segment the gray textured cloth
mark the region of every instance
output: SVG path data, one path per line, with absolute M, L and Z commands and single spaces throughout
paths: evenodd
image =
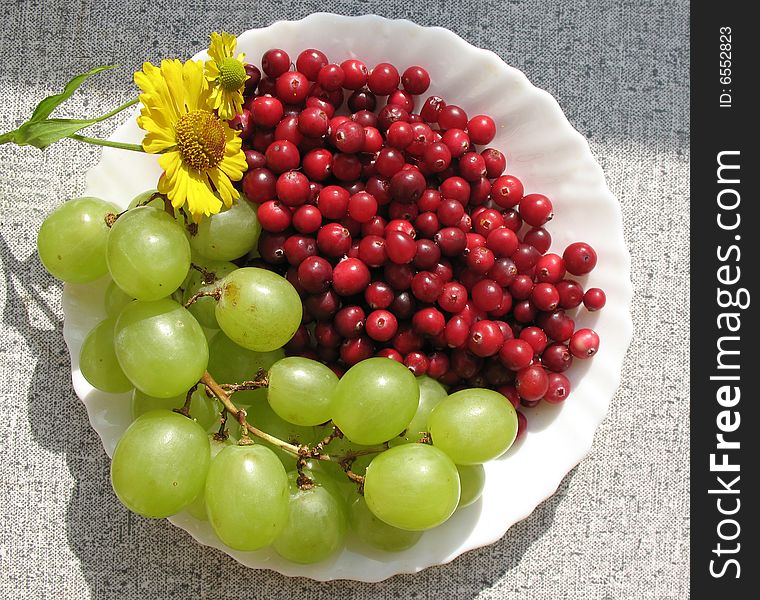
M 0 598 L 176 599 L 249 597 L 256 598 L 685 598 L 688 594 L 688 185 L 688 4 L 684 0 L 482 1 L 413 3 L 397 1 L 314 2 L 248 1 L 173 3 L 3 0 L 0 27 L 2 98 L 0 132 L 15 127 L 41 97 L 58 91 L 70 76 L 98 64 L 119 63 L 125 68 L 100 77 L 67 104 L 70 116 L 95 115 L 135 94 L 127 76 L 145 59 L 190 55 L 203 46 L 212 29 L 239 31 L 324 9 L 346 14 L 377 13 L 450 28 L 475 45 L 490 48 L 558 98 L 570 121 L 586 136 L 623 208 L 626 239 L 633 257 L 635 337 L 624 366 L 622 383 L 588 458 L 566 477 L 556 494 L 497 543 L 415 576 L 399 576 L 377 585 L 338 582 L 322 584 L 244 568 L 220 552 L 199 546 L 165 520 L 151 521 L 130 515 L 115 499 L 108 480 L 108 460 L 70 385 L 68 356 L 61 334 L 61 286 L 43 271 L 34 251 L 35 233 L 43 217 L 63 198 L 82 193 L 85 171 L 98 160 L 99 151 L 68 141 L 44 152 L 0 145 L 0 258 L 3 275 L 0 279 L 2 394 L 0 426 Z M 107 135 L 114 124 L 99 128 Z

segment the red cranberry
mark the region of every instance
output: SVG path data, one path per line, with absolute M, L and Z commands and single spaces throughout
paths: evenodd
M 566 376 L 560 373 L 549 373 L 548 378 L 549 382 L 547 391 L 543 399 L 550 404 L 558 404 L 564 401 L 570 393 L 571 389 L 571 385 L 570 382 Z
M 489 249 L 483 246 L 479 246 L 469 252 L 466 258 L 466 263 L 469 269 L 479 274 L 485 274 L 494 266 L 495 260 L 493 252 Z
M 257 215 L 262 228 L 266 231 L 276 233 L 284 231 L 291 225 L 291 213 L 287 206 L 278 201 L 267 201 L 260 205 Z
M 400 291 L 410 289 L 412 279 L 414 276 L 414 270 L 407 264 L 401 264 L 387 263 L 384 268 L 384 278 L 394 289 Z
M 277 97 L 286 104 L 295 105 L 303 104 L 309 92 L 310 86 L 309 82 L 305 75 L 297 71 L 289 71 L 279 76 L 276 81 L 275 89 Z
M 371 267 L 380 267 L 386 262 L 387 256 L 385 244 L 385 240 L 378 236 L 371 235 L 363 237 L 359 242 L 358 251 L 358 258 Z
M 450 362 L 447 353 L 436 351 L 429 355 L 429 362 L 428 375 L 433 378 L 437 379 L 441 377 L 449 370 Z
M 486 169 L 485 162 L 482 156 L 475 152 L 466 152 L 459 160 L 459 171 L 461 176 L 469 182 L 477 181 L 486 176 Z
M 388 145 L 399 150 L 403 150 L 411 144 L 414 138 L 414 133 L 412 127 L 409 123 L 402 121 L 396 121 L 390 125 L 386 133 L 386 140 Z
M 494 179 L 502 175 L 506 169 L 506 158 L 502 152 L 494 148 L 486 148 L 481 154 L 485 162 L 486 168 L 486 176 L 490 179 Z
M 518 205 L 523 197 L 524 189 L 522 182 L 517 178 L 511 175 L 504 175 L 496 179 L 493 184 L 491 192 L 491 196 L 494 202 L 499 206 L 506 209 L 512 208 Z
M 452 158 L 451 150 L 442 142 L 436 142 L 427 145 L 424 151 L 423 157 L 425 166 L 433 173 L 438 173 L 443 171 L 450 166 Z
M 298 117 L 295 115 L 285 115 L 275 129 L 274 134 L 275 140 L 284 140 L 289 141 L 298 146 L 303 143 L 304 137 L 298 126 Z
M 258 86 L 258 96 L 274 96 L 275 92 L 276 78 L 266 76 L 261 79 Z
M 434 239 L 441 249 L 442 254 L 446 256 L 456 256 L 462 253 L 466 247 L 467 239 L 465 233 L 456 227 L 444 227 L 434 237 Z
M 388 231 L 386 234 L 386 251 L 389 259 L 396 264 L 406 264 L 410 262 L 414 259 L 417 249 L 416 243 L 412 237 L 400 231 Z
M 283 117 L 284 109 L 281 101 L 277 98 L 266 96 L 261 96 L 254 99 L 251 105 L 250 111 L 253 122 L 256 126 L 270 128 L 276 126 Z
M 422 335 L 431 337 L 441 334 L 444 330 L 446 323 L 443 314 L 435 308 L 429 307 L 418 310 L 414 315 L 412 319 L 412 325 L 415 330 Z
M 322 293 L 329 288 L 332 278 L 332 268 L 329 262 L 324 258 L 317 256 L 308 256 L 302 260 L 298 266 L 298 278 L 301 285 L 307 292 L 314 294 Z
M 531 300 L 537 309 L 546 312 L 554 310 L 559 305 L 560 295 L 555 286 L 549 283 L 537 283 L 534 287 L 531 293 Z
M 322 88 L 328 91 L 333 91 L 340 90 L 343 84 L 345 76 L 343 69 L 339 65 L 332 63 L 334 64 L 328 64 L 321 68 L 317 77 L 317 81 Z
M 320 251 L 327 256 L 334 258 L 341 257 L 348 251 L 351 246 L 352 240 L 350 233 L 344 226 L 338 223 L 328 223 L 320 228 L 317 234 L 317 244 Z
M 244 151 L 247 165 L 249 170 L 251 170 L 266 167 L 266 160 L 264 154 L 255 150 L 249 149 Z
M 362 334 L 365 326 L 365 312 L 360 306 L 348 306 L 339 310 L 336 314 L 333 321 L 336 331 L 345 338 L 355 338 Z
M 442 286 L 442 291 L 437 300 L 437 302 L 442 309 L 450 313 L 457 313 L 463 310 L 468 298 L 467 290 L 463 285 L 457 282 L 447 282 Z
M 516 381 L 516 388 L 521 398 L 530 401 L 540 400 L 546 393 L 548 389 L 548 377 L 546 371 L 540 366 L 534 365 L 525 368 L 517 372 Z
M 395 361 L 403 364 L 404 360 L 402 355 L 398 351 L 393 348 L 385 348 L 377 352 L 376 356 L 388 358 Z
M 450 261 L 444 258 L 431 270 L 443 283 L 450 282 L 453 278 L 453 268 Z
M 307 107 L 298 115 L 298 128 L 303 135 L 312 138 L 321 138 L 327 133 L 328 129 L 329 118 L 326 112 L 322 108 Z
M 330 141 L 338 150 L 345 153 L 352 154 L 359 152 L 363 147 L 365 139 L 364 128 L 358 123 L 351 121 L 345 121 L 330 131 Z
M 494 280 L 502 287 L 507 288 L 513 281 L 518 273 L 513 261 L 509 258 L 503 257 L 495 260 L 493 265 L 487 273 L 487 277 Z
M 399 106 L 409 113 L 411 113 L 414 109 L 415 104 L 413 96 L 406 91 L 397 89 L 388 96 L 387 104 Z M 421 116 L 414 114 L 409 114 L 409 122 L 422 122 Z
M 501 229 L 505 231 L 512 231 L 503 227 L 504 220 L 500 212 L 493 209 L 486 209 L 481 211 L 480 211 L 477 217 L 473 219 L 473 225 L 476 232 L 486 237 L 491 233 Z M 503 233 L 499 235 L 503 235 L 508 236 L 509 234 Z
M 517 248 L 511 257 L 517 268 L 520 273 L 523 273 L 535 266 L 540 259 L 542 258 L 539 252 L 532 246 L 522 243 Z
M 488 279 L 482 279 L 475 284 L 472 289 L 472 299 L 476 307 L 486 312 L 494 310 L 498 308 L 502 299 L 502 289 L 495 281 Z
M 393 289 L 389 284 L 382 281 L 375 281 L 370 283 L 364 294 L 365 300 L 369 307 L 373 309 L 386 309 L 391 305 L 395 297 Z
M 345 216 L 347 212 L 350 195 L 348 191 L 339 186 L 330 185 L 324 188 L 320 192 L 317 201 L 317 206 L 324 217 L 337 220 Z
M 429 367 L 429 358 L 423 353 L 414 351 L 407 354 L 404 360 L 404 363 L 415 376 L 417 377 L 427 374 Z
M 400 106 L 388 104 L 378 112 L 378 128 L 382 131 L 387 131 L 391 124 L 398 121 L 402 121 L 409 122 L 409 113 Z
M 599 288 L 589 288 L 583 296 L 583 302 L 588 311 L 597 311 L 604 307 L 606 300 L 606 296 L 603 290 Z
M 519 335 L 519 339 L 528 343 L 533 350 L 533 354 L 541 354 L 546 348 L 548 343 L 548 339 L 545 333 L 541 328 L 533 326 L 523 328 Z
M 370 90 L 374 93 L 381 96 L 387 96 L 393 92 L 399 86 L 400 78 L 398 71 L 394 66 L 388 63 L 380 63 L 374 67 L 368 77 L 367 84 Z
M 438 116 L 442 108 L 446 106 L 445 100 L 437 96 L 429 96 L 426 100 L 421 109 L 420 114 L 423 120 L 428 123 L 438 123 Z
M 421 239 L 416 241 L 416 245 L 417 247 L 414 259 L 414 264 L 417 268 L 424 269 L 433 269 L 437 264 L 441 257 L 441 252 L 439 247 L 432 240 L 426 239 Z
M 569 340 L 573 334 L 574 328 L 574 321 L 566 315 L 565 311 L 560 308 L 549 313 L 541 313 L 537 324 L 542 327 L 548 336 L 554 340 L 562 342 Z
M 522 219 L 519 214 L 519 212 L 513 209 L 509 209 L 501 213 L 504 220 L 504 226 L 516 232 L 521 228 L 523 223 Z
M 509 285 L 509 291 L 515 299 L 522 300 L 529 298 L 532 292 L 534 285 L 532 278 L 526 275 L 521 274 L 514 277 L 514 278 Z
M 305 75 L 311 81 L 317 81 L 318 75 L 321 69 L 328 64 L 328 59 L 324 53 L 316 49 L 306 49 L 299 54 L 296 61 L 296 69 Z
M 491 117 L 484 115 L 477 115 L 469 120 L 467 124 L 467 130 L 473 143 L 479 145 L 484 145 L 490 143 L 494 138 L 496 134 L 496 125 Z
M 597 255 L 593 248 L 585 242 L 576 242 L 569 245 L 565 250 L 563 256 L 568 273 L 575 275 L 582 275 L 588 273 L 596 266 L 597 260 Z
M 573 361 L 573 357 L 567 346 L 562 343 L 556 342 L 547 346 L 541 355 L 542 363 L 544 367 L 554 372 L 563 372 L 571 366 Z
M 314 149 L 308 152 L 303 159 L 303 172 L 311 179 L 317 181 L 323 181 L 329 177 L 332 171 L 333 155 L 327 149 Z
M 399 326 L 399 329 L 392 341 L 393 347 L 404 355 L 408 354 L 410 352 L 418 351 L 422 348 L 424 341 L 422 337 L 418 334 L 408 325 Z
M 341 68 L 344 74 L 344 79 L 342 85 L 344 88 L 352 90 L 357 90 L 361 88 L 367 83 L 368 75 L 368 71 L 366 66 L 362 61 L 355 59 L 348 59 L 341 63 Z
M 352 182 L 358 179 L 361 175 L 362 165 L 361 161 L 353 154 L 339 153 L 334 156 L 333 163 L 333 175 L 339 180 L 345 182 Z
M 419 198 L 426 188 L 426 182 L 425 177 L 418 171 L 413 169 L 403 170 L 403 169 L 392 176 L 390 184 L 390 189 L 392 197 L 399 202 L 410 203 L 414 202 Z
M 414 224 L 415 230 L 424 238 L 432 239 L 439 230 L 441 225 L 436 213 L 432 212 L 423 212 L 416 217 Z
M 389 147 L 384 147 L 378 154 L 376 161 L 376 167 L 378 174 L 384 177 L 392 177 L 401 170 L 405 162 L 403 154 L 400 150 Z
M 292 223 L 295 229 L 302 233 L 313 233 L 318 230 L 322 223 L 322 216 L 317 207 L 310 205 L 305 205 L 300 207 L 292 214 Z
M 373 235 L 383 236 L 385 232 L 385 228 L 387 224 L 383 218 L 383 217 L 376 215 L 366 222 L 362 224 L 361 230 L 362 236 Z
M 375 310 L 367 316 L 365 327 L 366 332 L 369 337 L 379 342 L 387 342 L 391 340 L 397 332 L 398 326 L 398 322 L 396 316 L 392 313 L 386 310 Z
M 252 116 L 249 110 L 244 108 L 242 112 L 235 115 L 228 121 L 230 128 L 240 131 L 240 137 L 243 139 L 247 139 L 253 130 Z
M 411 94 L 418 95 L 425 93 L 430 85 L 430 77 L 427 71 L 423 68 L 419 66 L 411 66 L 406 69 L 401 77 L 401 82 L 405 90 Z
M 377 102 L 375 95 L 367 90 L 361 89 L 353 92 L 349 97 L 347 103 L 349 110 L 353 113 L 357 112 L 361 110 L 368 111 L 372 111 L 375 109 Z
M 571 309 L 580 305 L 584 297 L 583 287 L 574 280 L 562 280 L 555 284 L 560 297 L 559 306 L 564 309 Z
M 468 121 L 467 115 L 463 109 L 455 105 L 447 105 L 442 108 L 438 114 L 438 123 L 441 128 L 445 130 L 455 128 L 464 130 L 467 127 Z
M 513 371 L 518 371 L 530 365 L 533 359 L 534 353 L 533 347 L 526 341 L 522 339 L 507 339 L 504 343 L 499 352 L 499 359 L 504 366 Z
M 272 264 L 282 264 L 286 262 L 285 254 L 283 247 L 288 235 L 280 233 L 279 234 L 271 233 L 264 230 L 259 239 L 258 249 L 262 259 L 265 263 Z
M 471 149 L 471 141 L 467 133 L 460 129 L 454 128 L 446 131 L 443 135 L 441 141 L 449 150 L 451 157 L 456 158 L 460 158 Z
M 504 337 L 499 327 L 494 321 L 486 320 L 482 320 L 473 324 L 469 332 L 468 347 L 469 351 L 480 357 L 488 357 L 497 354 L 504 343 Z
M 333 270 L 333 289 L 339 294 L 343 296 L 348 296 L 360 293 L 366 288 L 370 281 L 370 275 L 369 270 L 365 264 L 360 260 L 355 258 L 347 258 L 338 263 Z
M 435 302 L 442 292 L 443 284 L 436 275 L 427 271 L 421 271 L 413 277 L 411 284 L 411 289 L 414 296 L 422 302 L 431 303 Z
M 552 253 L 541 256 L 535 264 L 536 269 L 535 274 L 536 280 L 540 282 L 557 283 L 562 280 L 566 272 L 565 265 L 565 261 L 557 254 Z
M 514 231 L 505 227 L 498 227 L 490 231 L 487 236 L 486 246 L 493 251 L 496 256 L 501 257 L 511 257 L 517 249 L 520 243 L 518 238 Z
M 278 77 L 289 70 L 291 61 L 288 55 L 284 50 L 278 49 L 270 49 L 263 54 L 262 61 L 262 69 L 267 76 L 274 78 Z
M 451 199 L 444 199 L 441 203 L 437 211 L 437 216 L 440 223 L 445 226 L 453 226 L 457 224 L 465 214 L 464 206 L 458 201 Z
M 464 206 L 468 203 L 471 190 L 469 183 L 463 178 L 456 176 L 452 176 L 446 178 L 439 186 L 440 192 L 443 199 L 454 199 Z
M 547 230 L 542 227 L 534 227 L 525 233 L 523 237 L 523 242 L 531 245 L 537 249 L 541 254 L 546 253 L 551 245 L 551 236 Z
M 451 368 L 458 376 L 464 379 L 469 379 L 477 374 L 482 367 L 483 359 L 475 356 L 463 349 L 455 349 L 451 355 Z
M 245 82 L 244 93 L 245 96 L 251 96 L 255 91 L 261 79 L 261 71 L 254 65 L 248 63 L 244 65 L 246 74 L 248 77 Z
M 377 201 L 371 194 L 362 191 L 354 194 L 349 198 L 348 207 L 348 215 L 359 223 L 366 223 L 376 215 L 378 207 Z
M 324 292 L 307 297 L 304 301 L 304 305 L 307 311 L 316 319 L 325 320 L 331 319 L 335 314 L 339 308 L 340 304 L 340 300 L 337 294 L 331 288 Z
M 408 319 L 412 317 L 416 308 L 416 303 L 410 292 L 406 291 L 403 291 L 396 295 L 389 309 L 400 319 Z
M 369 338 L 365 336 L 361 336 L 357 338 L 345 340 L 340 347 L 340 357 L 343 362 L 350 366 L 373 356 L 375 349 L 373 344 Z
M 243 180 L 243 191 L 246 197 L 252 202 L 259 204 L 276 197 L 276 186 L 277 178 L 269 169 L 263 168 L 257 168 L 247 172 Z
M 269 145 L 265 153 L 268 167 L 275 173 L 279 174 L 289 170 L 293 170 L 298 168 L 300 164 L 300 155 L 296 145 L 288 141 L 285 140 L 281 141 L 276 141 Z
M 451 348 L 459 348 L 465 345 L 468 338 L 471 325 L 470 321 L 466 317 L 462 316 L 456 315 L 447 322 L 444 332 L 447 345 Z
M 298 354 L 303 351 L 309 348 L 311 339 L 310 333 L 305 325 L 300 325 L 296 332 L 290 340 L 285 346 L 286 352 L 290 355 Z
M 288 206 L 298 206 L 305 203 L 309 195 L 309 181 L 307 177 L 298 171 L 289 171 L 280 175 L 276 184 L 276 192 L 279 200 Z
M 517 429 L 516 439 L 519 439 L 526 434 L 527 430 L 528 422 L 527 424 L 527 419 L 523 413 L 519 411 L 516 411 L 518 424 Z
M 600 342 L 598 334 L 591 329 L 585 328 L 575 332 L 570 339 L 569 345 L 570 351 L 574 357 L 581 359 L 591 358 L 598 351 Z
M 528 194 L 521 199 L 519 205 L 520 214 L 525 222 L 534 227 L 540 227 L 553 218 L 553 208 L 552 204 L 548 198 L 541 194 Z
M 316 255 L 317 251 L 315 239 L 313 237 L 300 235 L 291 235 L 285 242 L 283 248 L 285 252 L 286 258 L 291 265 L 298 266 L 305 258 Z
M 379 131 L 373 126 L 364 125 L 364 142 L 360 152 L 364 153 L 368 153 L 373 155 L 382 149 L 383 145 L 383 138 Z M 372 157 L 372 175 L 376 170 L 376 157 Z M 371 173 L 365 173 L 364 170 L 362 174 L 367 176 Z

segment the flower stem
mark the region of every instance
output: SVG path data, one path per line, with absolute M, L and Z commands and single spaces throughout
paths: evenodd
M 145 152 L 141 146 L 137 144 L 118 142 L 89 137 L 76 134 L 72 134 L 67 138 L 90 144 L 138 152 Z

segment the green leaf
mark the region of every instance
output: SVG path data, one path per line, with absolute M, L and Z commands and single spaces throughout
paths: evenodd
M 42 149 L 57 141 L 70 135 L 83 128 L 106 119 L 127 107 L 127 104 L 103 116 L 92 119 L 81 120 L 61 119 L 48 119 L 49 115 L 78 89 L 86 79 L 102 71 L 114 68 L 114 66 L 99 66 L 70 80 L 61 93 L 46 98 L 39 103 L 30 118 L 17 129 L 0 135 L 0 144 L 12 142 L 20 146 L 29 145 Z

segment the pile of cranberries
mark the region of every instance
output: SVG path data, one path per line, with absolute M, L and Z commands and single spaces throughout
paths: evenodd
M 289 353 L 321 360 L 341 374 L 344 368 L 372 356 L 384 356 L 402 362 L 417 375 L 426 374 L 452 387 L 488 387 L 503 393 L 516 407 L 561 402 L 570 394 L 570 383 L 564 373 L 575 359 L 588 359 L 599 349 L 599 336 L 591 329 L 577 329 L 568 311 L 582 304 L 592 312 L 606 304 L 602 289 L 587 289 L 565 275 L 585 276 L 598 262 L 594 248 L 580 241 L 569 245 L 561 255 L 548 252 L 552 239 L 545 226 L 554 214 L 551 200 L 539 193 L 525 194 L 521 180 L 507 173 L 504 153 L 487 146 L 496 136 L 496 125 L 488 115 L 469 117 L 463 109 L 434 95 L 419 103 L 431 80 L 424 68 L 413 65 L 401 73 L 392 64 L 380 63 L 370 70 L 357 58 L 334 64 L 318 49 L 303 50 L 293 66 L 287 52 L 274 48 L 263 55 L 260 69 L 248 63 L 244 111 L 230 122 L 241 131 L 249 169 L 241 183 L 245 196 L 257 205 L 262 229 L 257 264 L 285 275 L 303 298 L 303 324 L 286 348 Z M 521 431 L 526 418 L 519 413 Z

